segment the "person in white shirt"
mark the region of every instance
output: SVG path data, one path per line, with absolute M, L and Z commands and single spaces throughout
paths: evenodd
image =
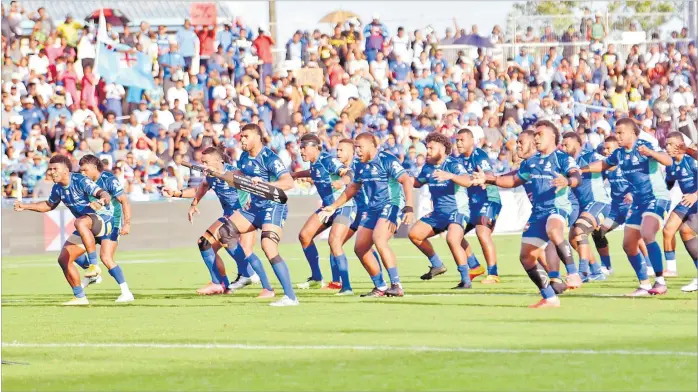
M 86 101 L 80 101 L 80 108 L 72 113 L 72 121 L 77 124 L 78 128 L 81 132 L 84 130 L 83 126 L 86 118 L 90 118 L 93 125 L 98 123 L 96 114 L 88 108 Z
M 143 125 L 138 122 L 138 118 L 135 114 L 131 114 L 128 125 L 126 126 L 126 130 L 127 134 L 132 141 L 134 141 L 143 136 Z
M 167 101 L 168 99 L 170 109 L 174 110 L 176 109 L 182 111 L 186 111 L 186 106 L 189 102 L 188 93 L 184 86 L 184 80 L 178 79 L 175 86 L 169 88 L 167 92 Z M 177 107 L 175 107 L 175 101 L 177 98 L 179 101 Z
M 124 88 L 121 84 L 109 83 L 105 87 L 105 94 L 107 102 L 107 110 L 113 111 L 117 117 L 120 117 L 122 113 L 123 99 L 126 93 Z
M 21 77 L 19 73 L 16 72 L 11 74 L 11 81 L 5 83 L 3 90 L 9 93 L 12 87 L 16 87 L 16 94 L 20 96 L 26 95 L 27 93 L 26 87 L 22 81 L 21 83 Z
M 417 115 L 421 114 L 424 105 L 421 99 L 419 99 L 419 94 L 418 89 L 414 88 L 410 90 L 410 96 L 406 99 L 407 107 L 407 112 L 413 116 L 417 116 Z
M 50 61 L 46 53 L 46 49 L 41 49 L 38 53 L 30 56 L 29 58 L 29 62 L 28 66 L 29 70 L 34 71 L 35 74 L 39 75 L 43 74 L 44 75 L 48 73 L 48 68 L 50 64 Z
M 334 89 L 333 95 L 336 100 L 338 108 L 341 110 L 345 108 L 348 103 L 350 98 L 358 98 L 359 96 L 357 87 L 349 82 L 350 78 L 349 74 L 344 73 L 342 77 L 342 83 L 335 86 Z
M 36 89 L 37 93 L 42 97 L 43 102 L 48 102 L 54 94 L 53 85 L 46 82 L 46 74 L 40 74 L 39 79 L 36 83 Z M 69 107 L 71 104 L 66 105 Z M 67 95 L 70 96 L 70 94 Z
M 412 58 L 409 48 L 410 41 L 409 37 L 405 32 L 403 27 L 398 27 L 397 35 L 392 38 L 393 53 L 400 56 L 403 60 L 409 64 L 411 62 Z
M 468 118 L 468 122 L 465 128 L 469 129 L 473 136 L 474 142 L 476 147 L 482 147 L 484 141 L 486 140 L 483 128 L 477 124 L 478 118 L 470 112 Z
M 421 53 L 418 58 L 414 60 L 413 65 L 415 73 L 415 75 L 421 75 L 425 69 L 431 71 L 431 61 L 429 60 L 426 52 L 421 52 Z
M 91 33 L 85 34 L 80 38 L 77 48 L 77 59 L 80 61 L 83 68 L 87 65 L 93 65 L 96 54 L 96 45 L 93 43 L 94 39 L 94 35 Z
M 388 71 L 388 62 L 386 61 L 382 52 L 378 52 L 377 56 L 375 61 L 371 62 L 370 67 L 370 72 L 376 82 L 377 82 L 381 89 L 386 89 L 388 86 L 388 79 L 387 75 Z
M 170 125 L 175 122 L 174 116 L 173 116 L 172 112 L 168 109 L 168 105 L 166 101 L 162 101 L 161 104 L 160 110 L 156 110 L 158 120 L 156 121 L 159 123 L 166 129 L 169 129 Z
M 430 99 L 427 104 L 431 109 L 432 113 L 440 120 L 447 110 L 446 104 L 441 100 L 437 97 L 439 96 L 435 93 L 431 93 Z
M 142 124 L 147 123 L 153 113 L 147 109 L 147 101 L 142 99 L 139 103 L 138 108 L 131 113 L 136 117 L 137 123 Z

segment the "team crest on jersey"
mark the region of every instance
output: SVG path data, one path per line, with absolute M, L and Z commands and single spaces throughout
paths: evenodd
M 633 165 L 639 164 L 639 160 L 637 156 L 633 156 L 631 161 Z
M 376 175 L 378 174 L 378 170 L 374 165 L 371 170 L 371 174 Z
M 265 220 L 271 220 L 271 215 L 268 211 L 265 215 Z
M 550 171 L 552 170 L 551 165 L 551 163 L 549 162 L 547 162 L 544 168 L 544 171 Z

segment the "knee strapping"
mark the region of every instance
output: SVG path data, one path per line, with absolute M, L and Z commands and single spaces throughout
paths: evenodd
M 605 234 L 605 230 L 595 230 L 592 234 L 592 238 L 594 242 L 597 249 L 600 249 L 607 248 L 609 244 Z
M 279 244 L 281 239 L 279 235 L 276 232 L 272 231 L 262 231 L 261 238 L 261 240 L 268 239 L 272 241 L 277 244 Z
M 230 221 L 226 221 L 220 228 L 218 232 L 220 237 L 220 243 L 224 246 L 230 249 L 235 249 L 237 242 L 238 238 L 240 237 L 240 233 L 236 226 Z
M 212 245 L 208 239 L 204 236 L 201 236 L 198 241 L 197 243 L 200 250 L 201 251 L 206 251 L 210 249 L 211 249 Z

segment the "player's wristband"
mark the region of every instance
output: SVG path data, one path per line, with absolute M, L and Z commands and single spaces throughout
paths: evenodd
M 409 206 L 405 206 L 402 210 L 402 213 L 414 213 L 414 211 L 413 207 Z

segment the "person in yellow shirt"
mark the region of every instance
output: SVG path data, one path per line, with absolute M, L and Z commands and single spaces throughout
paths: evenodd
M 622 86 L 617 86 L 614 93 L 611 96 L 611 104 L 614 109 L 623 111 L 627 113 L 629 109 L 628 108 L 628 103 L 627 96 Z
M 67 39 L 68 45 L 72 47 L 76 47 L 78 40 L 78 32 L 82 29 L 82 25 L 78 22 L 74 20 L 70 14 L 68 14 L 64 22 L 57 27 L 59 34 Z

